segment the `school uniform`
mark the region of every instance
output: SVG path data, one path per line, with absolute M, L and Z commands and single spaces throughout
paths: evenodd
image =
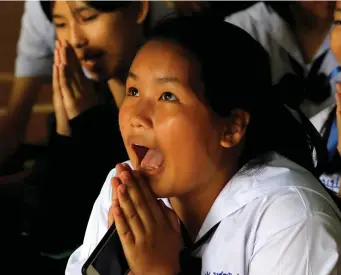
M 21 21 L 21 27 L 19 39 L 17 45 L 17 54 L 15 64 L 15 75 L 18 77 L 28 77 L 51 76 L 52 74 L 53 56 L 55 40 L 55 29 L 53 24 L 48 19 L 41 8 L 40 1 L 25 1 L 24 12 Z
M 341 266 L 339 257 L 341 250 L 341 228 L 340 213 L 333 201 L 312 174 L 300 166 L 277 154 L 273 154 L 271 161 L 263 168 L 244 173 L 238 172 L 226 185 L 218 196 L 210 210 L 198 234 L 196 241 L 200 239 L 213 227 L 220 223 L 208 241 L 191 254 L 202 259 L 201 275 L 227 274 L 231 275 L 288 274 L 309 274 L 314 275 L 341 274 L 339 270 Z M 81 274 L 81 267 L 107 231 L 108 212 L 111 205 L 112 199 L 110 179 L 116 174 L 115 169 L 110 172 L 104 185 L 94 205 L 87 227 L 83 244 L 70 256 L 65 275 L 76 275 Z M 169 207 L 168 201 L 164 200 Z
M 330 105 L 311 118 L 311 122 L 315 125 L 316 129 L 320 132 L 324 131 L 323 136 L 327 141 L 327 148 L 329 152 L 329 159 L 326 165 L 330 171 L 325 171 L 320 177 L 321 182 L 328 188 L 334 192 L 340 195 L 341 172 L 341 168 L 340 166 L 341 162 L 341 158 L 337 150 L 337 146 L 338 132 L 336 125 L 332 125 L 330 129 L 326 129 L 324 130 L 326 121 L 332 114 L 335 120 L 335 105 Z
M 270 58 L 273 84 L 277 84 L 286 74 L 293 74 L 303 79 L 315 80 L 310 85 L 311 88 L 307 93 L 304 100 L 301 105 L 302 111 L 310 118 L 328 106 L 334 103 L 334 96 L 336 91 L 335 82 L 341 80 L 340 74 L 330 81 L 327 78 L 338 64 L 336 59 L 330 49 L 330 38 L 329 33 L 319 48 L 310 64 L 306 64 L 295 38 L 288 23 L 272 8 L 263 2 L 259 2 L 245 10 L 233 14 L 225 18 L 225 21 L 229 22 L 245 30 L 267 50 Z M 329 83 L 329 87 L 318 89 L 322 81 Z M 252 74 L 252 64 L 245 64 L 246 68 L 248 73 Z M 308 97 L 316 97 L 316 93 L 320 98 L 317 103 Z M 244 49 L 247 50 L 247 44 Z M 247 73 L 245 77 L 247 80 Z

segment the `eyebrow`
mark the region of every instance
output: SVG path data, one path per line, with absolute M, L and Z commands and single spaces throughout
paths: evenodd
M 335 8 L 335 11 L 340 12 L 341 12 L 341 8 Z
M 74 14 L 76 13 L 80 13 L 84 11 L 91 10 L 92 10 L 92 8 L 85 5 L 81 5 L 83 6 L 73 7 L 71 8 L 73 9 L 71 9 Z
M 64 18 L 64 16 L 57 14 L 53 14 L 52 16 L 54 19 L 63 18 Z
M 181 84 L 180 80 L 176 77 L 172 77 L 164 76 L 163 77 L 159 77 L 155 79 L 156 82 L 163 83 L 167 83 L 171 82 Z M 134 79 L 134 80 L 138 80 L 138 76 L 132 72 L 129 72 L 128 75 L 128 77 Z

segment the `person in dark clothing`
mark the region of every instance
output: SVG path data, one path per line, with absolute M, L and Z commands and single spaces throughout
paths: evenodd
M 58 40 L 56 44 L 53 83 L 53 100 L 55 115 L 52 119 L 48 148 L 43 156 L 39 159 L 27 184 L 25 199 L 25 217 L 24 232 L 29 236 L 39 252 L 50 257 L 65 258 L 81 243 L 91 209 L 108 172 L 116 162 L 126 160 L 127 156 L 118 126 L 118 109 L 125 95 L 125 76 L 139 44 L 143 42 L 145 28 L 148 18 L 149 4 L 142 2 L 69 2 L 43 2 L 49 5 Z M 76 196 L 81 191 L 83 197 Z

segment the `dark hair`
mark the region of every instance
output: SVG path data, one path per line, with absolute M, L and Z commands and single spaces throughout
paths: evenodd
M 126 7 L 132 3 L 132 1 L 86 1 L 86 4 L 91 7 L 99 11 L 104 12 L 111 12 L 120 8 Z M 40 1 L 42 9 L 49 20 L 50 21 L 52 22 L 52 15 L 51 8 L 54 1 Z
M 238 27 L 223 21 L 205 18 L 199 15 L 198 16 L 171 18 L 167 19 L 154 28 L 150 34 L 149 40 L 162 40 L 174 42 L 183 47 L 196 57 L 201 66 L 202 78 L 205 88 L 205 97 L 213 111 L 221 117 L 228 117 L 232 109 L 240 108 L 250 113 L 250 120 L 245 139 L 245 149 L 241 157 L 240 167 L 247 163 L 248 168 L 258 167 L 267 162 L 268 153 L 276 152 L 293 161 L 313 172 L 314 168 L 312 154 L 312 148 L 304 128 L 284 105 L 272 90 L 271 72 L 268 54 L 259 43 L 246 32 Z
M 129 5 L 133 3 L 133 1 L 85 1 L 87 5 L 101 12 L 112 12 L 118 9 L 124 8 L 129 6 Z M 42 8 L 46 16 L 51 23 L 52 21 L 52 5 L 54 1 L 40 1 L 41 5 Z M 149 12 L 145 20 L 143 25 L 144 29 L 144 32 L 148 32 L 150 28 L 151 24 L 151 17 L 150 12 Z

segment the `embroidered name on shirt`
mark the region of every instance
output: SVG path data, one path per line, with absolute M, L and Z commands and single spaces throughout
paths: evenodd
M 221 272 L 206 272 L 205 275 L 233 275 L 235 274 L 229 273 L 231 272 L 225 273 L 223 271 Z M 240 275 L 238 274 L 240 273 L 236 274 L 235 275 Z

